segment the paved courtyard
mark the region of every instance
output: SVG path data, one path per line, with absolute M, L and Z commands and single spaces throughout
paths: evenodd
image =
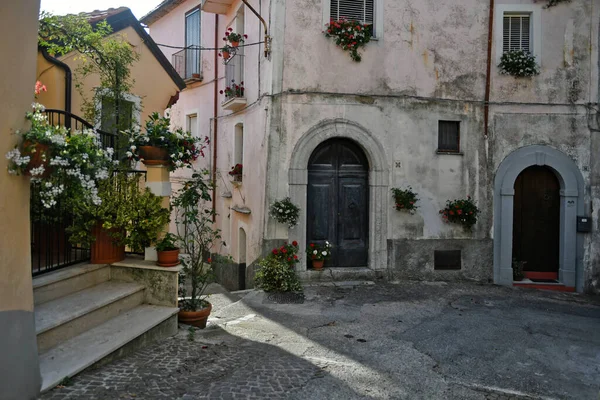
M 114 362 L 85 372 L 74 378 L 69 386 L 57 388 L 42 397 L 48 399 L 446 399 L 600 399 L 600 298 L 573 294 L 535 291 L 471 284 L 405 282 L 396 284 L 317 286 L 305 288 L 306 298 L 304 304 L 279 304 L 260 292 L 213 294 L 213 312 L 208 329 L 190 331 L 182 325 L 178 335 Z

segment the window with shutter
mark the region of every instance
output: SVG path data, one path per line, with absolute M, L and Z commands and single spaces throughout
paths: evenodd
M 374 0 L 330 0 L 330 18 L 336 20 L 343 18 L 351 20 L 357 20 L 364 24 L 374 24 Z
M 460 152 L 460 121 L 439 121 L 438 132 L 438 152 L 449 152 L 456 153 Z
M 185 15 L 185 45 L 186 49 L 185 53 L 185 79 L 191 78 L 195 74 L 200 74 L 200 62 L 201 30 L 201 13 L 200 9 L 197 9 Z
M 518 14 L 504 13 L 503 20 L 503 52 L 506 52 L 516 50 L 521 50 L 532 53 L 531 44 L 531 14 Z

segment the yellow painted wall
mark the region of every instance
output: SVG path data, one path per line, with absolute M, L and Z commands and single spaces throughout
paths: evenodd
M 141 97 L 141 108 L 140 122 L 142 126 L 152 112 L 163 112 L 171 97 L 177 93 L 178 88 L 171 78 L 131 26 L 113 34 L 122 35 L 135 49 L 140 56 L 138 61 L 131 66 L 131 76 L 135 82 L 130 93 Z M 39 96 L 39 102 L 43 104 L 48 108 L 55 108 L 64 109 L 64 74 L 60 68 L 51 64 L 45 60 L 40 51 L 38 55 L 37 70 L 37 78 L 48 87 L 48 92 Z M 75 88 L 75 76 L 77 72 L 77 68 L 83 61 L 78 53 L 74 52 L 58 58 L 70 67 L 74 77 L 72 96 L 72 113 L 83 117 L 82 105 L 83 99 Z M 100 85 L 99 76 L 90 76 L 82 82 L 87 96 L 90 100 L 94 93 L 94 89 Z
M 18 129 L 26 129 L 25 113 L 31 110 L 36 74 L 37 20 L 40 0 L 21 0 L 0 3 L 0 53 L 11 55 L 11 62 L 0 63 L 0 135 L 0 311 L 13 310 L 33 311 L 33 302 L 30 251 L 29 196 L 29 181 L 26 177 L 9 175 L 7 171 L 7 161 L 4 155 L 18 143 L 18 137 L 13 133 Z

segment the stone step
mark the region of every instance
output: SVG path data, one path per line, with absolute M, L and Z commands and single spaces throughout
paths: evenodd
M 34 306 L 38 349 L 40 354 L 63 342 L 84 332 L 141 304 L 144 299 L 144 286 L 134 283 L 114 281 L 107 281 L 95 286 Z
M 34 300 L 35 306 L 82 290 L 97 285 L 110 279 L 110 266 L 102 264 L 91 264 L 83 263 L 33 278 Z
M 42 378 L 42 392 L 45 392 L 59 384 L 64 378 L 73 376 L 126 346 L 136 342 L 141 345 L 154 338 L 150 337 L 145 340 L 144 335 L 159 334 L 164 337 L 174 335 L 177 331 L 177 316 L 178 308 L 164 307 L 148 305 L 140 305 L 80 335 L 76 336 L 40 355 L 40 370 Z M 168 324 L 165 329 L 154 331 L 163 324 Z

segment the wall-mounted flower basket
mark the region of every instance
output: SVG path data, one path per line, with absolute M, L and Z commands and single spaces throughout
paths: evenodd
M 477 217 L 480 212 L 470 196 L 468 195 L 466 199 L 448 200 L 446 204 L 446 208 L 439 211 L 444 221 L 448 223 L 454 223 L 462 225 L 465 229 L 470 230 L 477 221 Z
M 412 190 L 411 186 L 406 189 L 392 188 L 391 190 L 395 201 L 394 206 L 396 210 L 408 212 L 413 215 L 418 207 L 416 204 L 419 200 L 416 193 Z
M 372 25 L 363 24 L 355 20 L 339 19 L 341 20 L 331 20 L 329 24 L 326 24 L 326 30 L 323 32 L 326 37 L 334 39 L 336 45 L 345 51 L 348 51 L 353 61 L 360 62 L 363 56 L 357 51 L 372 39 Z
M 243 168 L 242 164 L 236 164 L 236 165 L 232 167 L 232 168 L 228 174 L 232 177 L 232 182 L 241 182 L 242 180 Z
M 536 61 L 535 56 L 528 52 L 521 50 L 511 50 L 503 54 L 499 65 L 500 73 L 506 75 L 511 75 L 517 77 L 529 77 L 539 74 L 539 66 Z
M 270 215 L 276 219 L 280 223 L 288 225 L 290 228 L 296 226 L 299 215 L 300 209 L 294 203 L 293 204 L 288 196 L 284 199 L 273 203 L 270 208 Z
M 231 44 L 231 46 L 236 47 L 236 48 L 248 38 L 248 35 L 244 34 L 243 35 L 235 32 L 233 32 L 233 28 L 229 27 L 231 28 L 228 28 L 224 35 L 223 40 Z

